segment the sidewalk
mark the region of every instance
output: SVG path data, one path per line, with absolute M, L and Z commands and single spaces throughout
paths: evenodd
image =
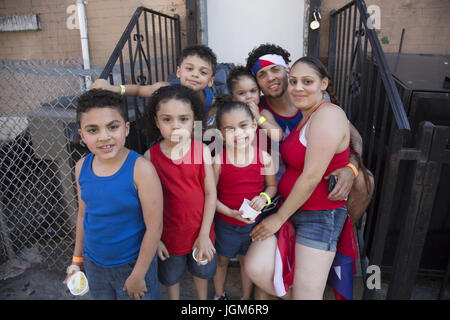
M 67 288 L 62 282 L 65 277 L 65 273 L 60 271 L 51 270 L 37 266 L 33 266 L 22 273 L 16 276 L 4 280 L 0 280 L 0 300 L 88 300 L 88 293 L 84 296 L 78 297 L 72 296 Z M 412 297 L 413 300 L 437 300 L 442 279 L 438 277 L 432 277 L 418 276 Z M 240 271 L 238 262 L 231 262 L 228 270 L 228 274 L 225 286 L 227 292 L 232 300 L 239 300 L 241 297 Z M 196 300 L 197 298 L 191 274 L 187 273 L 181 283 L 181 299 L 186 300 Z M 361 273 L 354 276 L 354 300 L 359 300 L 362 298 L 363 288 Z M 383 280 L 389 278 L 382 275 L 382 280 L 381 289 L 376 291 L 376 299 L 385 299 L 388 284 Z M 324 300 L 334 300 L 334 294 L 331 288 L 327 286 L 324 296 Z M 214 289 L 212 280 L 210 279 L 208 289 L 208 299 L 212 299 L 214 295 Z M 450 282 L 445 293 L 444 299 L 450 300 Z M 166 288 L 162 287 L 163 299 L 167 299 Z

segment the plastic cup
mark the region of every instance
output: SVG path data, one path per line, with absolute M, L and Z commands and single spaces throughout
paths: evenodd
M 79 296 L 86 294 L 89 290 L 89 287 L 87 278 L 83 272 L 82 271 L 78 271 L 73 274 L 69 279 L 67 283 L 67 287 L 68 287 L 72 295 Z
M 246 199 L 244 199 L 239 210 L 243 212 L 242 217 L 244 218 L 248 218 L 251 220 L 255 220 L 257 216 L 261 213 L 261 211 L 257 211 L 250 207 L 250 200 Z
M 202 260 L 201 258 L 200 263 L 201 265 L 205 265 L 209 262 L 207 258 L 203 254 Z M 194 250 L 192 252 L 193 259 L 197 262 L 198 262 L 197 253 L 197 248 L 194 248 Z

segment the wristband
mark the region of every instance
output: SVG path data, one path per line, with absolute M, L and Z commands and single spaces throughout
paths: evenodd
M 81 257 L 73 256 L 72 261 L 72 262 L 77 263 L 82 263 L 83 261 L 83 257 Z
M 119 85 L 119 86 L 121 89 L 120 95 L 123 95 L 121 96 L 125 95 L 125 85 Z
M 346 164 L 346 166 L 350 168 L 351 168 L 355 176 L 355 178 L 357 178 L 359 173 L 358 172 L 358 171 L 355 166 L 351 163 Z
M 265 206 L 267 206 L 271 204 L 272 203 L 271 200 L 270 196 L 266 193 L 265 192 L 261 192 L 260 195 L 262 195 L 266 198 L 267 202 Z
M 259 125 L 262 125 L 267 119 L 263 116 L 262 116 L 257 120 L 259 121 L 257 121 Z

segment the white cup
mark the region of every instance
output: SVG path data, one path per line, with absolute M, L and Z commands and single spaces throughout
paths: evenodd
M 244 218 L 248 218 L 251 220 L 255 220 L 257 216 L 261 213 L 261 211 L 257 211 L 250 207 L 250 200 L 246 199 L 244 199 L 239 210 L 243 212 L 242 217 Z
M 193 259 L 197 262 L 198 261 L 197 256 L 197 250 L 198 252 L 197 248 L 194 248 L 194 250 L 192 252 Z M 206 265 L 209 261 L 208 262 L 207 258 L 206 258 L 202 260 L 200 260 L 200 264 L 202 265 Z
M 89 290 L 89 287 L 87 278 L 83 272 L 81 271 L 77 271 L 70 277 L 67 283 L 67 287 L 68 287 L 72 295 L 79 296 L 77 295 L 82 295 L 86 294 Z

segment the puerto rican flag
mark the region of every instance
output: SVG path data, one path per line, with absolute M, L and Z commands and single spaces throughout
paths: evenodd
M 356 272 L 356 261 L 358 258 L 358 253 L 356 239 L 352 223 L 350 217 L 347 216 L 337 247 L 337 251 L 329 273 L 328 282 L 333 288 L 336 300 L 352 300 L 353 296 L 353 276 Z
M 348 215 L 347 217 L 337 246 L 337 251 L 329 273 L 328 282 L 333 288 L 336 300 L 352 300 L 353 296 L 353 276 L 356 272 L 356 261 L 358 258 L 358 253 L 355 236 L 352 223 Z M 293 283 L 295 260 L 295 231 L 289 219 L 280 229 L 278 233 L 275 263 L 275 269 L 273 282 L 277 296 L 281 297 L 286 294 Z

